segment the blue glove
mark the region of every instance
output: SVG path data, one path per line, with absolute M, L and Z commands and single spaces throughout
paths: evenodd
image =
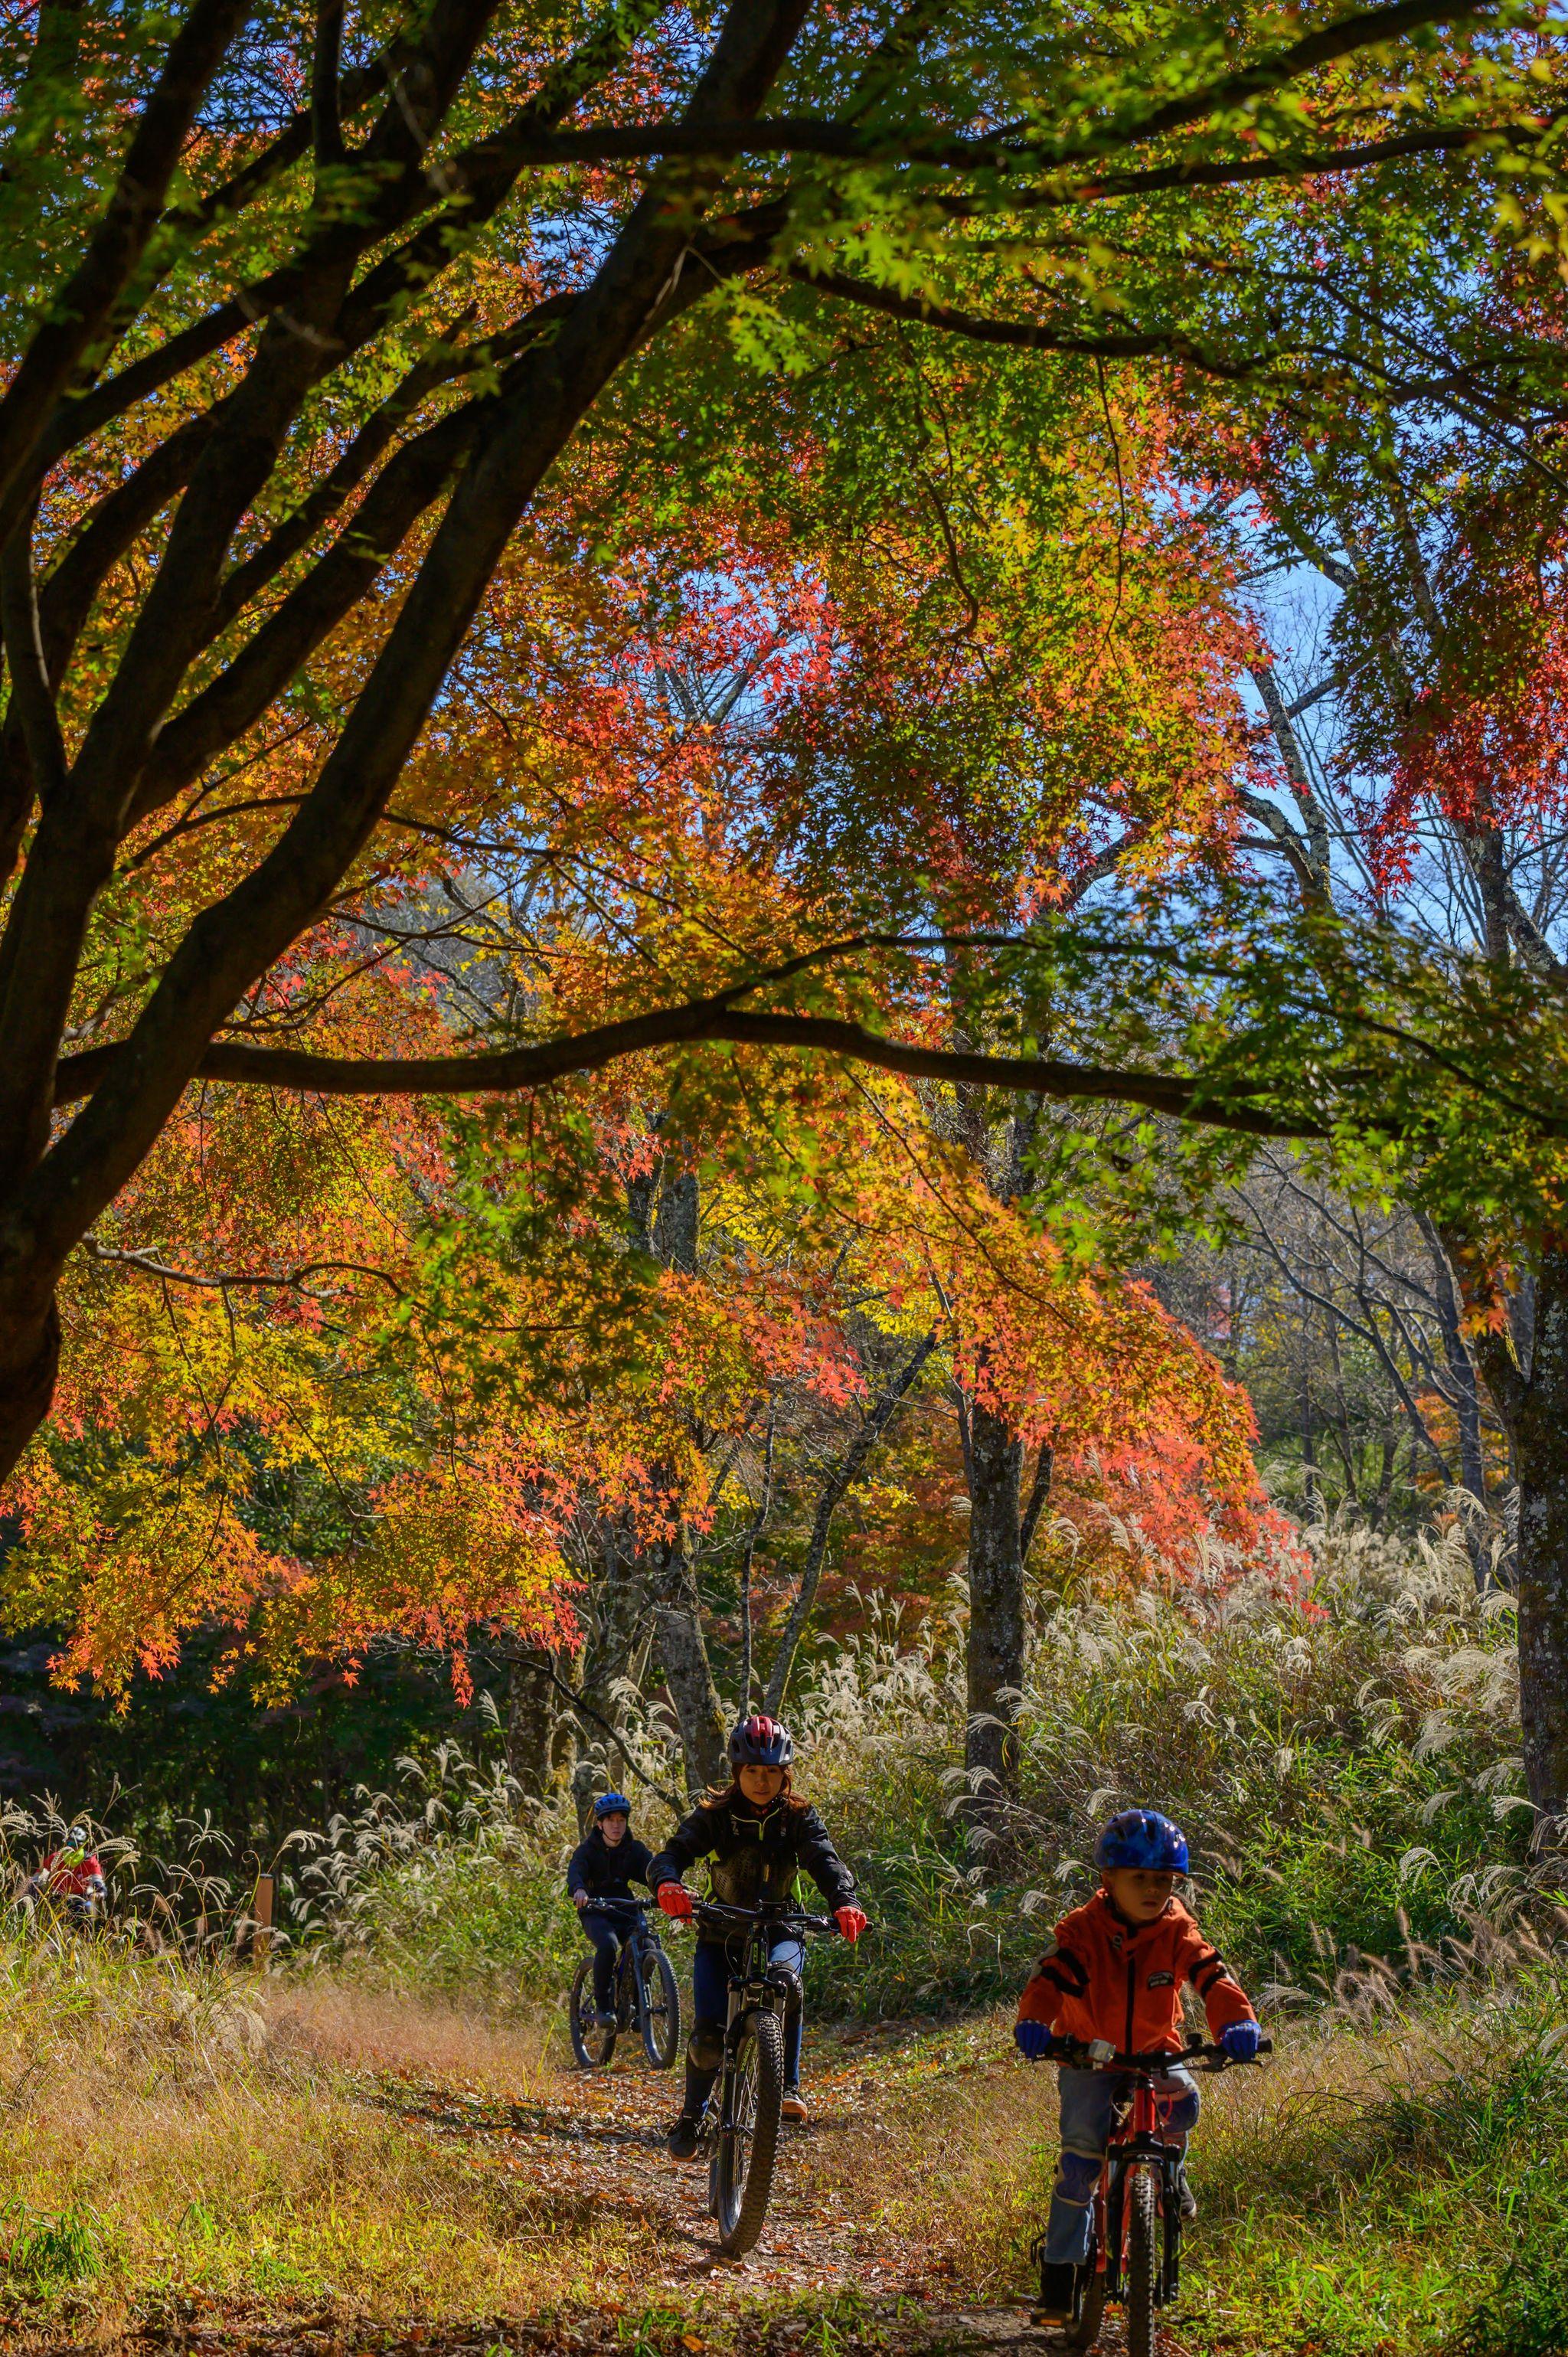
M 1253 2020 L 1244 2020 L 1231 2024 L 1223 2030 L 1219 2043 L 1233 2061 L 1247 2062 L 1256 2060 L 1262 2035 L 1259 2024 Z
M 1014 2032 L 1015 2042 L 1024 2055 L 1032 2061 L 1048 2057 L 1054 2044 L 1053 2034 L 1047 2024 L 1032 2019 L 1022 2019 L 1015 2023 Z

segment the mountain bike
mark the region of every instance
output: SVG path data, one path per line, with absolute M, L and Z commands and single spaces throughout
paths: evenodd
M 1182 2153 L 1160 2134 L 1155 2081 L 1176 2066 L 1213 2072 L 1239 2065 L 1222 2046 L 1196 2041 L 1178 2052 L 1118 2053 L 1105 2040 L 1085 2045 L 1058 2043 L 1048 2059 L 1076 2068 L 1110 2072 L 1128 2081 L 1112 2132 L 1092 2206 L 1090 2256 L 1077 2270 L 1071 2319 L 1065 2334 L 1069 2347 L 1085 2352 L 1096 2346 L 1108 2301 L 1124 2305 L 1127 2357 L 1155 2357 L 1156 2312 L 1177 2297 L 1180 2278 Z M 1043 2269 L 1045 2237 L 1032 2243 L 1030 2256 Z M 1272 2052 L 1272 2040 L 1262 2040 L 1259 2055 Z
M 768 1959 L 769 1933 L 779 1932 L 837 1935 L 835 1919 L 800 1912 L 787 1902 L 765 1902 L 753 1910 L 698 1900 L 693 1910 L 697 1920 L 725 1932 L 733 1945 L 723 2064 L 703 2116 L 703 2134 L 710 2143 L 709 2207 L 718 2225 L 720 2246 L 729 2256 L 751 2250 L 761 2234 L 772 2188 L 784 2089 L 786 2029 L 802 2002 L 798 1975 Z
M 682 2027 L 680 1996 L 674 1973 L 653 1923 L 648 1920 L 650 1902 L 605 1899 L 594 1900 L 587 1912 L 602 1912 L 631 1919 L 616 1967 L 614 2024 L 607 2028 L 597 2027 L 592 1953 L 583 1958 L 574 1977 L 569 2002 L 570 2035 L 575 2057 L 583 2069 L 604 2068 L 611 2061 L 618 2035 L 636 2025 L 650 2063 L 658 2070 L 670 2069 L 679 2050 Z

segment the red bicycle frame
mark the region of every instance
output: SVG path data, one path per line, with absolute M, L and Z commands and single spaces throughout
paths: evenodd
M 1155 2169 L 1165 2227 L 1162 2298 L 1173 2299 L 1178 2287 L 1180 2147 L 1167 2138 L 1160 2125 L 1161 2098 L 1156 2094 L 1153 2075 L 1145 2071 L 1128 2073 L 1133 2082 L 1126 2115 L 1112 2126 L 1095 2195 L 1097 2265 L 1105 2276 L 1106 2296 L 1114 2298 L 1124 2297 L 1129 2206 L 1124 2197 L 1130 2171 L 1144 2166 Z

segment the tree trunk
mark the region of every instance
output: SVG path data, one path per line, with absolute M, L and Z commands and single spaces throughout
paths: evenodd
M 1459 1450 L 1461 1488 L 1485 1508 L 1487 1498 L 1477 1364 L 1464 1333 L 1461 1293 L 1450 1256 L 1436 1224 L 1425 1213 L 1416 1215 L 1434 1264 L 1436 1297 L 1446 1365 L 1455 1405 Z M 1490 1558 L 1474 1518 L 1466 1517 L 1464 1534 L 1477 1587 L 1483 1591 L 1491 1584 Z
M 31 1438 L 48 1415 L 58 1377 L 61 1339 L 58 1308 L 50 1298 L 41 1318 L 29 1315 L 5 1319 L 0 1311 L 0 1481 L 9 1476 Z
M 703 1630 L 688 1527 L 682 1518 L 660 1559 L 650 1555 L 642 1561 L 643 1583 L 651 1598 L 656 1646 L 679 1726 L 687 1792 L 694 1798 L 725 1778 L 727 1722 L 712 1672 Z M 687 1147 L 679 1140 L 663 1148 L 652 1170 L 628 1189 L 633 1240 L 669 1267 L 689 1274 L 697 1269 L 701 1208 L 698 1178 L 689 1163 Z M 655 1486 L 668 1491 L 673 1503 L 674 1489 L 666 1469 L 654 1474 Z M 663 1131 L 662 1114 L 652 1125 L 656 1135 Z
M 1017 1796 L 1017 1698 L 1024 1674 L 1025 1618 L 1020 1497 L 1024 1449 L 1021 1438 L 985 1405 L 974 1399 L 970 1414 L 969 1623 L 967 1652 L 967 1729 L 965 1760 L 971 1790 L 971 1826 L 994 1839 L 1008 1803 Z
M 505 1740 L 509 1770 L 525 1794 L 535 1799 L 542 1795 L 551 1781 L 553 1744 L 557 1715 L 556 1693 L 549 1675 L 554 1665 L 552 1654 L 542 1648 L 528 1648 L 511 1655 Z
M 780 1717 L 795 1658 L 815 1601 L 836 1510 L 851 1487 L 857 1481 L 875 1447 L 881 1440 L 934 1348 L 938 1338 L 934 1329 L 917 1346 L 910 1358 L 867 1408 L 843 1459 L 829 1478 L 820 1496 L 800 1587 L 772 1664 L 762 1706 L 770 1717 Z
M 1555 1242 L 1542 1252 L 1536 1275 L 1532 1361 L 1514 1432 L 1520 1491 L 1517 1589 L 1524 1764 L 1529 1794 L 1538 1810 L 1559 1819 L 1568 1813 L 1568 1245 Z
M 1300 1388 L 1300 1411 L 1304 1472 L 1304 1505 L 1305 1521 L 1312 1522 L 1323 1517 L 1324 1508 L 1316 1452 L 1314 1418 L 1309 1378 L 1304 1365 Z
M 706 1650 L 687 1528 L 682 1522 L 658 1578 L 653 1610 L 660 1661 L 677 1717 L 688 1791 L 693 1798 L 726 1777 L 726 1723 Z

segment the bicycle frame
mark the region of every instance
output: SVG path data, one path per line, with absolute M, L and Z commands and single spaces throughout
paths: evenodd
M 1174 2300 L 1179 2287 L 1180 2212 L 1178 2175 L 1182 2153 L 1161 2131 L 1155 2072 L 1134 2072 L 1126 2114 L 1112 2127 L 1096 2193 L 1097 2242 L 1109 2298 L 1124 2298 L 1126 2268 L 1126 2179 L 1133 2168 L 1151 2166 L 1158 2172 L 1164 2237 L 1160 2304 Z
M 1181 2233 L 1180 2182 L 1182 2147 L 1162 2131 L 1156 2083 L 1177 2068 L 1211 2072 L 1240 2066 L 1223 2047 L 1196 2040 L 1180 2050 L 1153 2053 L 1119 2053 L 1106 2040 L 1060 2050 L 1051 2058 L 1072 2068 L 1107 2072 L 1128 2082 L 1123 2110 L 1112 2124 L 1095 2192 L 1090 2267 L 1099 2273 L 1102 2298 L 1124 2302 L 1128 2297 L 1129 2181 L 1137 2170 L 1155 2171 L 1161 2220 L 1160 2268 L 1155 2294 L 1156 2306 L 1168 2305 L 1179 2292 Z M 1259 2055 L 1272 2052 L 1272 2042 L 1264 2039 Z M 1031 2255 L 1038 2255 L 1041 2245 L 1037 2240 Z
M 616 1970 L 616 1986 L 629 1995 L 632 2018 L 639 2022 L 646 2008 L 646 1958 L 650 1949 L 660 1946 L 657 1927 L 650 1920 L 652 1902 L 608 1898 L 591 1900 L 584 1914 L 600 1913 L 629 1918 Z
M 718 2128 L 721 2133 L 735 2130 L 736 2063 L 743 2028 L 748 2017 L 758 2010 L 783 2014 L 787 2027 L 789 2011 L 799 2007 L 802 1994 L 798 1977 L 786 1967 L 769 1962 L 769 1935 L 777 1931 L 833 1932 L 838 1928 L 832 1918 L 806 1914 L 786 1902 L 765 1902 L 756 1910 L 744 1910 L 711 1901 L 698 1901 L 693 1910 L 695 1917 L 727 1932 L 726 1947 L 744 1935 L 745 1944 L 741 1957 L 729 1973 L 724 2061 L 718 2083 Z
M 755 1910 L 700 1900 L 694 1903 L 693 1917 L 725 1932 L 726 1948 L 744 1938 L 744 1951 L 729 1973 L 723 2065 L 716 2087 L 717 2115 L 713 2124 L 720 2134 L 733 2133 L 737 2125 L 735 2115 L 737 2056 L 746 2020 L 757 2011 L 782 2013 L 787 2027 L 789 2013 L 801 2002 L 800 1983 L 793 1973 L 768 1961 L 769 1934 L 775 1932 L 835 1933 L 838 1928 L 833 1919 L 805 1913 L 785 1901 L 765 1901 Z

